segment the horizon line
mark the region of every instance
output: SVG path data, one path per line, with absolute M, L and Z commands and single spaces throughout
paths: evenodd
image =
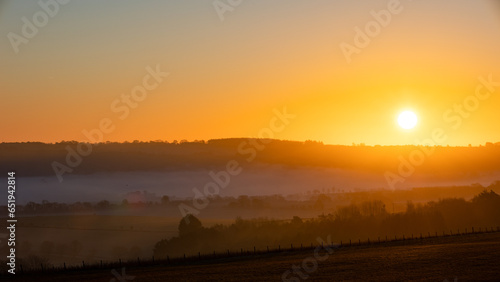
M 201 144 L 207 144 L 211 141 L 248 140 L 269 140 L 283 142 L 308 143 L 319 145 L 328 146 L 362 147 L 391 147 L 414 146 L 418 147 L 422 146 L 427 147 L 461 147 L 470 148 L 468 147 L 476 148 L 492 146 L 500 146 L 500 142 L 485 142 L 484 144 L 472 145 L 470 144 L 466 145 L 434 144 L 436 145 L 414 144 L 367 144 L 363 142 L 359 143 L 353 142 L 350 144 L 339 144 L 325 143 L 324 141 L 316 140 L 297 140 L 285 139 L 269 138 L 247 137 L 229 137 L 225 138 L 199 139 L 190 140 L 184 139 L 175 139 L 170 141 L 161 139 L 149 140 L 138 140 L 110 141 L 94 142 L 71 140 L 62 140 L 53 142 L 33 141 L 2 141 L 0 144 L 31 144 L 31 143 L 48 145 L 69 144 L 76 144 L 80 143 L 96 145 L 103 144 L 145 144 L 158 143 L 178 145 L 194 143 Z

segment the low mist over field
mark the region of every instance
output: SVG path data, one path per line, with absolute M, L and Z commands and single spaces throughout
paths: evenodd
M 24 203 L 38 199 L 63 202 L 108 200 L 118 202 L 124 199 L 128 193 L 139 191 L 149 191 L 153 200 L 164 195 L 180 198 L 194 197 L 192 189 L 196 187 L 200 189 L 213 180 L 210 174 L 226 170 L 227 162 L 236 161 L 242 171 L 231 178 L 227 186 L 219 192 L 219 196 L 311 194 L 315 191 L 332 193 L 352 191 L 409 189 L 415 187 L 465 185 L 476 183 L 486 186 L 500 178 L 500 145 L 491 144 L 480 147 L 436 147 L 396 146 L 334 146 L 313 142 L 296 142 L 273 140 L 266 140 L 264 149 L 253 147 L 247 139 L 229 139 L 204 142 L 186 142 L 179 144 L 160 142 L 121 144 L 95 144 L 89 156 L 78 156 L 76 141 L 55 144 L 25 143 L 0 144 L 1 167 L 5 169 L 13 165 L 17 168 L 19 181 L 25 188 L 19 192 L 19 201 Z M 66 163 L 68 156 L 81 158 L 79 165 L 73 167 Z M 16 163 L 16 157 L 22 152 L 31 152 L 21 163 Z M 424 159 L 415 164 L 413 152 L 419 152 Z M 443 165 L 445 160 L 453 160 L 453 165 Z M 433 157 L 427 157 L 426 152 L 431 152 Z

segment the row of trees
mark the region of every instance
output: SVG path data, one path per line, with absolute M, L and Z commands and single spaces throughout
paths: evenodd
M 163 206 L 167 205 L 170 201 L 168 196 L 163 196 L 160 200 L 155 202 L 151 201 L 145 202 L 129 202 L 126 198 L 119 204 L 114 204 L 106 200 L 102 200 L 95 203 L 88 202 L 62 203 L 44 200 L 39 203 L 30 201 L 24 205 L 19 204 L 16 208 L 18 214 L 29 214 L 52 213 L 66 213 L 89 212 L 117 209 L 131 207 L 148 207 Z M 1 206 L 0 208 L 6 212 L 8 206 Z
M 488 143 L 484 146 L 476 147 L 446 147 L 438 146 L 430 148 L 415 146 L 353 146 L 325 145 L 319 142 L 310 141 L 302 142 L 274 140 L 266 145 L 266 149 L 257 154 L 255 160 L 259 163 L 288 166 L 301 166 L 345 169 L 357 171 L 382 173 L 397 169 L 400 163 L 400 156 L 408 156 L 415 152 L 430 151 L 434 153 L 419 168 L 419 173 L 431 174 L 435 179 L 462 179 L 467 175 L 482 174 L 497 171 L 500 164 L 500 143 Z M 103 143 L 93 146 L 92 152 L 72 174 L 87 174 L 99 172 L 134 171 L 149 171 L 211 169 L 224 168 L 227 160 L 235 159 L 244 163 L 247 158 L 251 157 L 251 153 L 241 153 L 252 147 L 247 139 L 235 138 L 204 141 L 186 141 L 169 143 L 162 141 L 123 143 Z M 52 165 L 54 160 L 63 163 L 71 150 L 75 150 L 77 141 L 66 141 L 54 144 L 32 143 L 0 143 L 0 170 L 8 171 L 15 168 L 25 176 L 54 176 Z M 453 162 L 454 166 L 442 165 Z M 263 140 L 254 140 L 257 144 Z
M 253 247 L 265 250 L 267 246 L 274 248 L 280 246 L 299 246 L 303 244 L 309 245 L 319 236 L 325 237 L 331 235 L 334 242 L 354 240 L 363 240 L 399 236 L 397 237 L 425 234 L 444 231 L 448 233 L 473 227 L 495 227 L 500 226 L 500 196 L 492 191 L 484 191 L 469 201 L 462 199 L 451 198 L 425 204 L 415 204 L 408 202 L 406 212 L 393 214 L 387 212 L 384 203 L 380 201 L 369 201 L 356 205 L 351 205 L 339 208 L 334 214 L 326 214 L 313 219 L 306 220 L 296 217 L 289 221 L 262 219 L 245 220 L 238 217 L 232 225 L 217 225 L 207 228 L 193 215 L 188 215 L 182 219 L 179 225 L 179 236 L 157 242 L 154 249 L 154 253 L 157 257 L 190 255 L 198 252 L 209 253 L 214 251 L 223 252 L 227 250 L 253 249 Z
M 24 205 L 20 204 L 17 205 L 17 213 L 26 215 L 44 213 L 70 213 L 91 212 L 113 210 L 133 207 L 136 208 L 152 208 L 172 206 L 176 206 L 183 202 L 189 204 L 193 201 L 190 199 L 186 200 L 172 199 L 166 195 L 159 197 L 154 196 L 144 197 L 144 195 L 155 195 L 146 191 L 141 192 L 132 192 L 127 194 L 125 199 L 118 203 L 112 203 L 107 200 L 103 200 L 96 202 L 82 202 L 66 203 L 54 202 L 43 200 L 39 203 L 31 201 Z M 332 205 L 332 199 L 323 194 L 311 195 L 309 199 L 304 201 L 289 200 L 281 195 L 251 196 L 243 195 L 236 197 L 228 196 L 222 197 L 218 195 L 210 197 L 211 203 L 217 203 L 228 208 L 241 209 L 257 209 L 279 207 L 286 207 L 303 209 L 313 209 L 321 211 L 325 208 Z M 7 213 L 7 206 L 0 206 L 0 211 Z

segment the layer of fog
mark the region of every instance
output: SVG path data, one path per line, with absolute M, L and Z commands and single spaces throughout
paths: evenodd
M 39 202 L 46 200 L 52 202 L 69 202 L 86 201 L 93 202 L 104 200 L 119 202 L 126 198 L 130 198 L 131 193 L 137 191 L 147 191 L 148 198 L 142 201 L 154 201 L 167 194 L 170 198 L 190 198 L 194 196 L 193 188 L 198 188 L 201 192 L 206 184 L 213 181 L 209 174 L 210 170 L 193 170 L 195 171 L 135 172 L 103 173 L 87 175 L 65 175 L 62 184 L 54 177 L 26 177 L 18 176 L 17 185 L 17 202 L 21 205 L 30 201 Z M 243 169 L 239 175 L 232 176 L 228 186 L 220 191 L 219 196 L 260 195 L 273 195 L 308 194 L 316 192 L 324 192 L 329 193 L 368 190 L 373 189 L 391 189 L 383 175 L 357 172 L 336 169 L 301 167 L 292 168 L 273 165 L 255 165 Z M 492 181 L 500 179 L 500 173 L 492 174 L 484 176 L 457 180 L 433 180 L 430 176 L 416 174 L 397 184 L 397 189 L 405 189 L 415 187 L 455 185 L 467 185 L 474 183 L 489 185 Z

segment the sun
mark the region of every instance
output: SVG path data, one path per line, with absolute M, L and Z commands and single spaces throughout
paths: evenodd
M 415 113 L 411 111 L 402 111 L 404 112 L 400 113 L 397 120 L 400 127 L 404 129 L 411 129 L 415 127 L 418 121 L 418 119 Z

